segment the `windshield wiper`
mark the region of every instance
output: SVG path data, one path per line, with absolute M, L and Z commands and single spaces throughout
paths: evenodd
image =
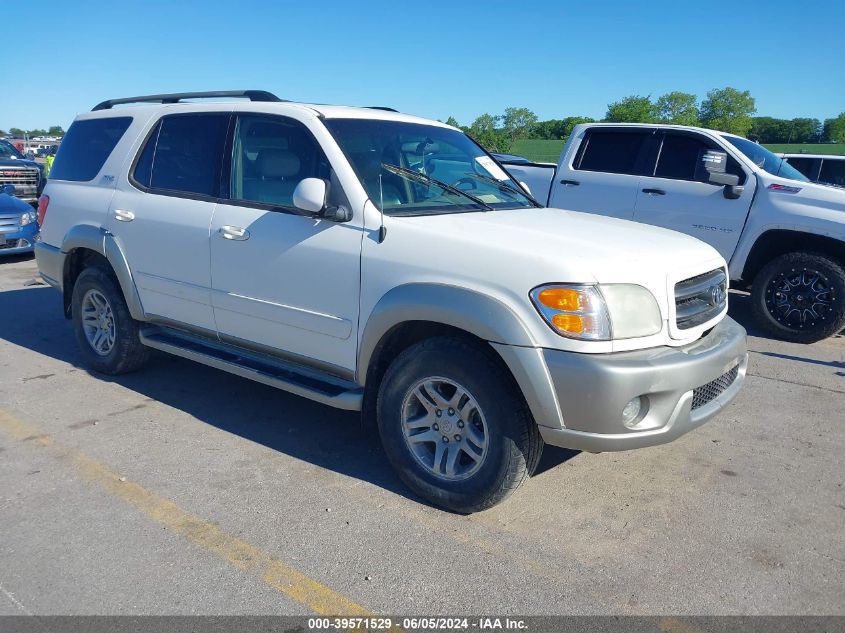
M 480 206 L 487 211 L 494 210 L 494 208 L 479 198 L 457 188 L 422 173 L 388 163 L 382 163 L 382 168 L 389 172 L 415 180 L 419 183 L 429 185 L 433 184 L 448 192 L 458 195 L 467 199 Z
M 492 184 L 501 190 L 526 198 L 536 207 L 542 207 L 533 197 L 503 181 L 498 180 L 491 176 L 480 174 L 476 172 L 465 172 L 466 176 L 478 179 Z

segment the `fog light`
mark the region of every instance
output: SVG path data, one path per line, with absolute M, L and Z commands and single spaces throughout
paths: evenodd
M 629 401 L 622 410 L 622 415 L 623 423 L 627 426 L 632 426 L 634 422 L 638 419 L 640 413 L 643 407 L 642 397 L 639 396 Z

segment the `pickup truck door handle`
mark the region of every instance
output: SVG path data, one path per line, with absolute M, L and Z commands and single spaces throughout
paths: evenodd
M 560 180 L 560 184 L 567 186 L 576 186 L 580 185 L 580 181 L 564 179 Z
M 218 231 L 219 233 L 224 239 L 238 241 L 244 241 L 250 238 L 250 232 L 244 228 L 233 226 L 221 226 Z
M 116 220 L 124 222 L 129 222 L 135 219 L 135 215 L 132 211 L 116 209 L 112 212 Z
M 644 188 L 646 189 L 642 189 L 642 192 L 647 194 L 654 195 L 665 195 L 666 193 L 665 191 L 661 189 L 651 188 Z

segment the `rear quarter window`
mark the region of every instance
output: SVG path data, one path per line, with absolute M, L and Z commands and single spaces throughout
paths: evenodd
M 63 139 L 49 175 L 49 180 L 82 181 L 90 181 L 99 173 L 107 159 L 132 122 L 132 117 L 112 117 L 98 119 L 78 120 L 73 123 Z

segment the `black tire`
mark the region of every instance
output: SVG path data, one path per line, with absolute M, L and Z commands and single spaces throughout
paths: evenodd
M 71 304 L 74 332 L 85 365 L 100 373 L 111 375 L 125 374 L 136 370 L 146 363 L 149 357 L 149 348 L 139 341 L 139 323 L 131 317 L 119 284 L 111 272 L 95 265 L 84 269 L 77 279 L 73 289 Z M 92 290 L 97 291 L 107 300 L 112 312 L 115 331 L 114 343 L 109 352 L 103 356 L 97 353 L 89 342 L 82 325 L 82 304 L 85 294 Z
M 377 404 L 377 421 L 382 443 L 390 463 L 410 489 L 434 505 L 454 512 L 466 514 L 486 509 L 502 501 L 525 481 L 535 470 L 542 454 L 543 444 L 536 424 L 520 392 L 493 350 L 460 338 L 436 337 L 416 344 L 401 353 L 390 365 L 380 385 Z M 444 480 L 422 464 L 412 452 L 403 430 L 402 419 L 406 397 L 419 382 L 433 376 L 452 380 L 464 387 L 478 405 L 486 424 L 487 451 L 476 471 L 464 479 L 457 481 Z
M 841 264 L 825 255 L 814 253 L 793 252 L 780 256 L 767 263 L 754 278 L 752 289 L 752 307 L 755 320 L 773 337 L 792 342 L 811 343 L 822 340 L 840 332 L 845 326 L 845 273 Z M 823 300 L 825 304 L 818 303 L 816 298 Z

